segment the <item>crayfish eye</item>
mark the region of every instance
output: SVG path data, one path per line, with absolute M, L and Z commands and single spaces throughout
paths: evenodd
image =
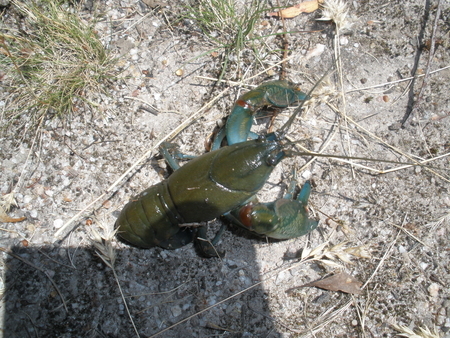
M 266 161 L 269 166 L 274 166 L 278 163 L 277 156 L 273 154 L 271 154 L 268 156 Z

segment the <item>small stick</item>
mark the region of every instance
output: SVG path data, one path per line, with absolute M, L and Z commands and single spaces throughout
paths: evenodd
M 366 281 L 362 287 L 360 288 L 363 289 L 367 286 L 377 273 L 378 271 L 384 263 L 384 262 L 391 253 L 392 250 L 395 244 L 398 239 L 401 232 L 402 231 L 399 231 L 396 237 L 385 252 L 383 256 L 372 274 Z M 407 216 L 406 214 L 403 221 L 403 225 L 404 224 Z
M 251 79 L 255 78 L 267 72 L 267 70 L 274 68 L 293 58 L 294 58 L 294 55 L 292 55 L 278 62 L 273 65 L 254 75 L 245 79 L 247 81 Z M 242 80 L 241 82 L 235 82 L 228 80 L 216 79 L 200 76 L 196 76 L 196 78 L 201 78 L 214 81 L 217 82 L 223 82 L 235 85 L 241 85 L 243 84 Z
M 284 80 L 286 77 L 286 62 L 288 51 L 289 43 L 287 38 L 285 22 L 284 16 L 282 15 L 280 2 L 281 1 L 277 0 L 278 4 L 278 7 L 280 7 L 279 16 L 281 18 L 283 29 L 282 37 L 283 39 L 283 47 L 282 45 L 283 51 L 283 60 L 281 68 L 280 76 L 280 80 Z
M 430 45 L 429 55 L 427 63 L 425 76 L 419 93 L 418 98 L 414 104 L 413 108 L 408 112 L 406 114 L 403 119 L 401 124 L 404 128 L 407 121 L 410 116 L 417 112 L 419 104 L 420 104 L 423 98 L 423 92 L 425 88 L 428 84 L 428 80 L 430 72 L 430 68 L 432 60 L 434 54 L 435 44 L 435 40 L 436 32 L 441 10 L 441 0 L 438 0 L 436 14 L 432 33 L 431 40 L 431 47 Z M 417 47 L 421 49 L 421 46 Z
M 344 93 L 349 93 L 353 92 L 366 90 L 376 88 L 387 86 L 393 84 L 399 83 L 416 79 L 420 78 L 425 76 L 425 74 L 421 74 L 419 75 L 413 76 L 393 81 L 380 84 L 371 86 L 353 89 L 347 91 Z M 440 68 L 436 70 L 432 71 L 429 72 L 430 75 L 447 69 L 450 68 L 450 66 L 445 66 L 447 67 Z

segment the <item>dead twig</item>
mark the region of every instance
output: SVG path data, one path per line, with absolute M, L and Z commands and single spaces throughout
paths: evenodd
M 411 110 L 406 113 L 401 123 L 402 127 L 405 127 L 405 125 L 410 116 L 414 115 L 417 111 L 420 104 L 423 98 L 423 93 L 425 88 L 428 84 L 428 77 L 429 79 L 431 65 L 434 54 L 436 38 L 437 25 L 439 20 L 441 9 L 441 0 L 438 0 L 437 8 L 431 38 L 431 44 L 429 52 L 429 55 L 427 63 L 425 76 L 417 99 L 414 104 Z M 418 48 L 422 48 L 420 45 Z

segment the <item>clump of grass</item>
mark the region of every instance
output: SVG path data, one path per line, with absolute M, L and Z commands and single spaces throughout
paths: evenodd
M 423 327 L 419 327 L 418 330 L 414 331 L 408 327 L 395 324 L 391 324 L 393 328 L 399 332 L 401 332 L 397 334 L 402 337 L 411 338 L 440 338 L 440 336 L 435 326 L 431 331 L 427 326 Z
M 201 29 L 211 43 L 217 47 L 208 52 L 223 50 L 223 63 L 219 80 L 223 77 L 230 61 L 236 62 L 239 66 L 242 51 L 253 41 L 252 36 L 256 22 L 264 11 L 261 0 L 253 0 L 244 6 L 243 10 L 238 10 L 235 0 L 192 0 L 190 5 L 187 8 L 188 11 L 187 18 L 195 21 L 196 25 Z
M 21 115 L 26 114 L 26 121 L 31 121 L 34 126 L 43 116 L 57 116 L 62 117 L 74 112 L 82 105 L 95 106 L 94 99 L 99 93 L 103 92 L 108 81 L 114 78 L 114 68 L 115 60 L 103 45 L 94 31 L 93 26 L 83 21 L 75 14 L 64 8 L 54 0 L 47 0 L 38 2 L 28 2 L 12 1 L 15 10 L 24 18 L 23 22 L 18 22 L 16 26 L 26 28 L 18 30 L 3 25 L 0 35 L 0 64 L 5 71 L 4 82 L 10 87 L 6 90 L 11 94 L 6 110 L 4 127 L 10 125 Z
M 321 21 L 333 21 L 335 24 L 338 31 L 350 29 L 352 25 L 349 19 L 349 11 L 347 3 L 341 0 L 324 0 L 321 6 L 322 8 L 322 17 L 316 20 Z

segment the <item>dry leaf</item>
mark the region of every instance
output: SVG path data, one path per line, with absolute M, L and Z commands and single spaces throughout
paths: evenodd
M 22 221 L 26 219 L 26 217 L 13 218 L 7 215 L 3 208 L 0 207 L 0 222 L 9 223 L 21 222 Z
M 356 294 L 361 294 L 362 292 L 361 287 L 362 283 L 347 273 L 342 272 L 326 278 L 320 280 L 305 284 L 299 287 L 297 287 L 287 290 L 287 292 L 291 292 L 296 289 L 303 287 L 316 287 L 327 290 L 334 291 L 340 291 L 345 293 Z
M 319 7 L 319 0 L 314 0 L 310 1 L 306 1 L 296 5 L 292 7 L 287 8 L 277 12 L 273 12 L 266 14 L 269 16 L 276 16 L 284 18 L 292 18 L 297 16 L 302 13 L 310 13 L 318 9 Z

